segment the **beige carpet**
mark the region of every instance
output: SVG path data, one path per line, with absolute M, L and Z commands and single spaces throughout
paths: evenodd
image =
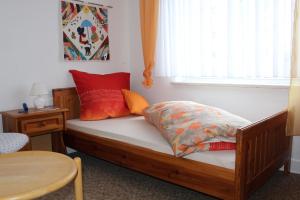
M 172 184 L 126 169 L 86 155 L 81 153 L 76 153 L 71 156 L 78 156 L 82 158 L 84 171 L 83 173 L 84 187 L 84 194 L 85 200 L 211 200 L 216 199 L 209 196 Z M 292 174 L 286 177 L 282 172 L 278 172 L 260 189 L 249 198 L 253 200 L 300 200 L 300 175 Z M 41 198 L 41 200 L 74 200 L 73 185 L 69 185 L 63 189 Z

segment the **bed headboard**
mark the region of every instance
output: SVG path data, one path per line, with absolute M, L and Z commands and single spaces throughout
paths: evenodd
M 62 88 L 54 89 L 52 90 L 53 100 L 53 105 L 61 108 L 65 108 L 69 109 L 69 112 L 67 112 L 67 119 L 72 119 L 79 118 L 80 112 L 80 103 L 78 95 L 75 87 L 71 87 L 73 88 Z

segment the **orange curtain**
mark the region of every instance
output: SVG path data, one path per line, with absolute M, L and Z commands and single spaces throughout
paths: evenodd
M 294 26 L 293 31 L 294 29 L 293 38 L 292 58 L 291 69 L 291 82 L 289 94 L 288 120 L 287 125 L 287 135 L 294 136 L 298 135 L 299 137 L 300 135 L 300 0 L 296 0 L 294 19 Z
M 141 27 L 142 41 L 144 60 L 144 66 L 145 68 L 143 74 L 144 78 L 143 85 L 148 88 L 152 87 L 153 82 L 152 75 L 152 71 L 155 64 L 155 56 L 156 44 L 157 34 L 158 18 L 159 4 L 159 0 L 140 0 L 140 17 Z

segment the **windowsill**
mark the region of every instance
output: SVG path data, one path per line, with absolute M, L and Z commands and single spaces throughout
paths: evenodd
M 197 78 L 173 78 L 171 81 L 172 84 L 181 85 L 202 86 L 212 86 L 233 87 L 237 87 L 258 88 L 280 88 L 285 89 L 289 88 L 290 84 L 290 80 L 288 79 L 224 79 L 204 78 L 199 79 Z

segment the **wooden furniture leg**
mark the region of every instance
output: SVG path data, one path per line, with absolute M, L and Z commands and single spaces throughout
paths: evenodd
M 289 144 L 289 148 L 288 159 L 285 161 L 284 166 L 284 174 L 288 175 L 290 174 L 291 164 L 292 151 L 293 137 L 290 137 Z
M 22 149 L 18 150 L 21 151 L 31 151 L 32 150 L 31 145 L 30 138 L 28 142 Z
M 290 174 L 291 160 L 289 160 L 285 162 L 284 165 L 284 172 L 287 176 L 288 175 Z
M 83 195 L 82 178 L 82 174 L 81 159 L 77 157 L 75 159 L 74 157 L 75 164 L 76 162 L 77 169 L 77 173 L 76 177 L 74 181 L 75 193 L 75 199 L 78 200 L 83 200 Z
M 63 132 L 55 132 L 51 134 L 52 149 L 54 152 L 63 153 L 61 154 L 66 154 L 66 148 L 64 144 L 63 137 Z

